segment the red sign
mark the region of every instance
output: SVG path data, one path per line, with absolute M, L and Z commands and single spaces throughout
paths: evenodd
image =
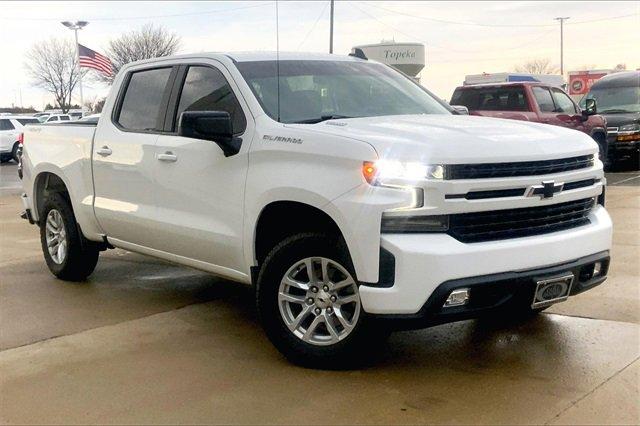
M 608 74 L 608 72 L 593 72 L 585 71 L 581 72 L 580 71 L 576 72 L 571 72 L 569 76 L 569 95 L 584 95 L 588 93 L 592 85 L 599 79 Z

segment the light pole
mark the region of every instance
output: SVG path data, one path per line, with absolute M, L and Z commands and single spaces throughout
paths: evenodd
M 561 74 L 564 78 L 563 56 L 563 27 L 564 21 L 570 19 L 570 17 L 556 17 L 554 19 L 560 22 L 560 66 Z
M 63 21 L 62 24 L 66 27 L 74 31 L 75 38 L 76 58 L 77 70 L 79 78 L 80 100 L 80 104 L 83 117 L 84 115 L 83 91 L 82 84 L 82 77 L 79 60 L 78 30 L 79 30 L 88 25 L 89 21 L 79 21 L 73 22 L 67 21 Z
M 329 53 L 332 54 L 333 52 L 333 42 L 334 22 L 334 0 L 330 0 L 330 40 Z

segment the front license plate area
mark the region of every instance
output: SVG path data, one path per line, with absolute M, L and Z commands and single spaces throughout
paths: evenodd
M 570 273 L 559 276 L 547 278 L 536 281 L 536 287 L 531 307 L 535 309 L 546 307 L 559 302 L 566 300 L 569 296 L 574 279 L 574 275 Z

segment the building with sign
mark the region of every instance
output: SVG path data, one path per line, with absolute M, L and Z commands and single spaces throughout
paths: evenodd
M 367 58 L 389 65 L 418 80 L 418 75 L 425 65 L 425 46 L 420 43 L 397 43 L 394 41 L 383 41 L 381 43 L 356 46 L 353 49 L 360 49 Z
M 599 79 L 611 73 L 613 70 L 604 69 L 599 70 L 595 70 L 573 71 L 569 72 L 569 94 L 574 100 L 578 100 L 588 93 L 592 85 Z

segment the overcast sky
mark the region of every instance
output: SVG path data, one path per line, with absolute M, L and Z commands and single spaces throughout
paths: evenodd
M 421 75 L 422 83 L 443 98 L 449 99 L 454 88 L 462 82 L 467 74 L 508 71 L 529 59 L 548 58 L 559 64 L 559 27 L 554 17 L 571 16 L 565 27 L 565 71 L 587 67 L 610 68 L 624 62 L 630 70 L 640 68 L 640 1 L 630 2 L 392 2 L 336 1 L 335 14 L 334 53 L 347 54 L 354 45 L 374 43 L 384 40 L 423 42 L 426 46 L 426 66 Z M 24 68 L 24 54 L 34 44 L 50 38 L 73 38 L 73 32 L 60 25 L 61 20 L 87 20 L 91 23 L 79 34 L 81 43 L 102 53 L 109 39 L 149 22 L 161 25 L 182 37 L 181 53 L 208 51 L 276 50 L 275 2 L 203 2 L 51 2 L 0 2 L 0 106 L 21 105 L 38 107 L 54 99 L 40 89 L 33 88 Z M 280 1 L 280 50 L 327 52 L 329 33 L 329 1 Z M 107 95 L 109 88 L 93 82 L 86 82 L 85 98 Z

